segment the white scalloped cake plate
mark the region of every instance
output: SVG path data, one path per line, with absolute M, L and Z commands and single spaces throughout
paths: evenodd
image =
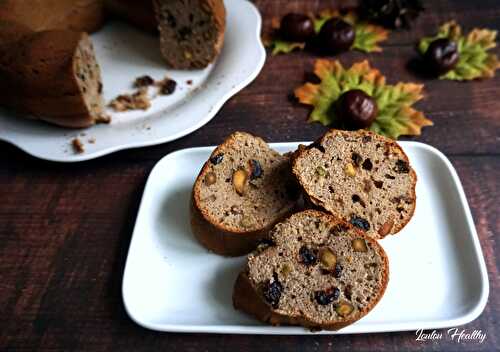
M 152 100 L 152 107 L 145 111 L 133 111 L 122 113 L 110 112 L 112 123 L 108 125 L 101 124 L 82 130 L 65 129 L 39 121 L 30 120 L 6 110 L 0 110 L 0 139 L 10 143 L 38 158 L 61 162 L 74 162 L 92 159 L 120 150 L 159 144 L 177 139 L 198 129 L 212 119 L 226 101 L 256 78 L 265 61 L 265 51 L 260 41 L 261 19 L 260 14 L 253 4 L 245 0 L 226 0 L 227 22 L 224 46 L 216 62 L 203 70 L 191 70 L 183 71 L 167 69 L 161 57 L 159 50 L 158 38 L 139 31 L 123 23 L 111 22 L 92 36 L 97 58 L 100 65 L 104 87 L 103 93 L 106 103 L 120 94 L 132 92 L 132 84 L 135 78 L 147 74 L 156 79 L 161 79 L 167 76 L 177 81 L 177 88 L 173 95 L 157 97 Z M 79 155 L 72 149 L 71 142 L 77 136 L 84 145 L 85 152 Z M 150 88 L 150 95 L 154 96 L 154 91 Z
M 125 307 L 131 319 L 141 326 L 158 331 L 260 334 L 312 334 L 301 327 L 282 326 L 278 327 L 264 325 L 251 317 L 234 309 L 232 305 L 232 291 L 234 282 L 245 261 L 245 257 L 226 258 L 210 253 L 196 241 L 191 232 L 189 221 L 189 204 L 191 188 L 202 165 L 208 158 L 214 147 L 202 147 L 177 151 L 164 157 L 154 167 L 146 184 L 131 241 L 123 278 L 122 294 Z M 390 266 L 390 280 L 385 294 L 379 303 L 366 317 L 336 333 L 366 333 L 454 327 L 468 323 L 478 317 L 485 307 L 489 292 L 489 285 L 485 263 L 469 207 L 460 181 L 455 170 L 447 158 L 433 147 L 418 142 L 401 142 L 418 176 L 416 211 L 409 224 L 398 234 L 380 241 L 388 255 Z M 278 143 L 271 146 L 281 152 L 293 151 L 299 143 Z M 329 334 L 334 332 L 323 331 L 318 333 Z

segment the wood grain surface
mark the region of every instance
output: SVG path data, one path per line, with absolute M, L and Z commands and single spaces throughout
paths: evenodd
M 253 83 L 230 100 L 210 123 L 192 134 L 174 142 L 158 146 L 119 152 L 93 161 L 69 165 L 39 161 L 4 143 L 0 143 L 0 351 L 62 350 L 129 351 L 325 351 L 499 351 L 500 287 L 499 265 L 500 219 L 500 73 L 494 79 L 465 83 L 424 79 L 408 69 L 408 62 L 416 56 L 415 43 L 419 36 L 432 33 L 439 23 L 455 18 L 468 30 L 478 25 L 500 30 L 500 2 L 493 0 L 425 1 L 427 10 L 411 32 L 391 33 L 382 53 L 367 55 L 355 52 L 343 54 L 339 57 L 345 65 L 367 58 L 393 83 L 400 80 L 425 83 L 426 98 L 417 105 L 436 123 L 433 127 L 424 128 L 422 136 L 413 139 L 435 146 L 448 156 L 458 171 L 471 207 L 485 257 L 490 281 L 490 296 L 485 310 L 478 319 L 464 327 L 469 331 L 480 329 L 488 335 L 484 343 L 470 342 L 457 343 L 445 338 L 440 341 L 416 342 L 414 332 L 332 336 L 255 336 L 157 333 L 140 328 L 127 317 L 121 299 L 121 280 L 130 239 L 145 181 L 154 164 L 165 154 L 181 148 L 216 144 L 235 129 L 252 132 L 274 142 L 312 140 L 327 128 L 306 123 L 308 110 L 290 99 L 290 93 L 311 71 L 315 57 L 306 53 L 295 53 L 287 56 L 269 57 L 260 75 Z M 268 26 L 270 18 L 292 11 L 312 11 L 338 5 L 335 1 L 301 0 L 255 0 Z

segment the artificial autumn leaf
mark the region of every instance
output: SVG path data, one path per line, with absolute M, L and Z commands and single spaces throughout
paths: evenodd
M 297 49 L 303 50 L 305 47 L 305 43 L 301 42 L 294 42 L 286 41 L 280 38 L 278 34 L 280 25 L 280 20 L 275 16 L 271 21 L 272 34 L 263 35 L 262 38 L 263 45 L 272 49 L 272 55 L 276 55 L 282 53 L 289 53 L 294 50 Z
M 489 78 L 494 77 L 496 69 L 500 68 L 500 63 L 496 55 L 488 52 L 488 50 L 496 46 L 495 39 L 498 32 L 486 29 L 474 29 L 467 35 L 463 35 L 460 27 L 454 20 L 441 25 L 438 32 L 435 36 L 422 38 L 419 43 L 418 49 L 421 54 L 425 54 L 429 46 L 434 40 L 442 38 L 447 38 L 457 43 L 459 58 L 457 65 L 450 71 L 439 77 L 440 79 L 461 80 L 471 80 L 481 78 Z
M 377 45 L 382 41 L 386 40 L 388 36 L 388 31 L 379 26 L 373 25 L 359 20 L 357 15 L 352 10 L 343 14 L 336 10 L 326 10 L 321 12 L 318 16 L 312 16 L 315 30 L 318 34 L 322 26 L 327 20 L 333 17 L 339 17 L 349 23 L 354 27 L 356 35 L 352 48 L 358 50 L 366 52 L 379 52 L 383 50 Z M 272 35 L 263 37 L 263 42 L 266 47 L 270 47 L 272 51 L 272 55 L 276 55 L 282 53 L 288 53 L 296 49 L 305 49 L 305 42 L 294 42 L 286 41 L 280 38 L 279 33 L 280 22 L 278 18 L 273 18 L 271 23 L 272 31 Z
M 283 53 L 289 53 L 296 49 L 300 49 L 300 50 L 304 49 L 305 45 L 305 43 L 295 42 L 290 42 L 276 38 L 275 39 L 271 39 L 263 38 L 263 42 L 265 46 L 270 47 L 272 51 L 271 50 L 272 55 L 275 55 Z
M 342 127 L 342 123 L 335 111 L 335 103 L 344 92 L 354 89 L 360 89 L 372 97 L 377 102 L 378 112 L 377 118 L 369 128 L 373 132 L 396 139 L 401 135 L 421 135 L 421 127 L 433 125 L 432 121 L 426 118 L 423 113 L 412 108 L 413 104 L 423 98 L 423 85 L 411 83 L 398 83 L 394 85 L 386 84 L 386 79 L 377 69 L 373 69 L 366 60 L 355 64 L 348 69 L 344 68 L 338 60 L 318 59 L 315 64 L 314 73 L 322 81 L 318 84 L 306 83 L 295 90 L 295 95 L 302 104 L 312 105 L 313 109 L 309 118 L 309 122 L 319 122 L 326 126 L 333 125 L 337 127 Z

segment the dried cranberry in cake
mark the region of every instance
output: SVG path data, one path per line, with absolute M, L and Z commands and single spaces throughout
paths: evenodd
M 299 254 L 300 262 L 304 264 L 305 265 L 314 265 L 317 261 L 317 256 L 315 251 L 305 246 L 302 246 L 299 251 Z
M 314 294 L 315 299 L 318 304 L 323 305 L 327 305 L 338 299 L 340 295 L 340 291 L 337 287 L 333 287 L 327 290 L 316 291 Z
M 363 161 L 363 159 L 360 154 L 356 153 L 352 153 L 352 154 L 351 158 L 355 166 L 359 167 Z
M 350 222 L 351 224 L 365 231 L 368 231 L 370 228 L 370 224 L 367 220 L 362 218 L 358 216 L 352 216 Z
M 337 263 L 335 266 L 333 273 L 333 275 L 335 278 L 339 278 L 341 277 L 343 268 L 341 264 Z
M 216 165 L 223 161 L 224 155 L 223 153 L 220 153 L 215 155 L 210 158 L 210 162 L 214 165 Z
M 262 167 L 259 161 L 252 159 L 250 160 L 249 161 L 249 167 L 251 171 L 250 172 L 250 178 L 253 179 L 259 178 L 262 176 L 263 172 Z
M 394 169 L 397 173 L 408 173 L 410 172 L 410 168 L 408 162 L 405 161 L 400 159 L 401 160 L 397 160 L 396 165 Z
M 265 299 L 273 308 L 277 308 L 279 304 L 279 302 L 283 288 L 282 284 L 278 281 L 278 278 L 276 274 L 273 274 L 273 279 L 267 282 L 263 285 L 263 295 Z

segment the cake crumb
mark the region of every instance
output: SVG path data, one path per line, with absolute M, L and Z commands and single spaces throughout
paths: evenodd
M 96 140 L 94 137 L 92 137 L 88 139 L 88 143 L 93 144 L 97 141 Z
M 131 94 L 126 94 L 120 95 L 114 99 L 109 103 L 109 106 L 116 111 L 120 112 L 132 110 L 147 110 L 151 105 L 150 99 L 147 93 L 147 87 L 143 87 L 138 89 L 135 93 Z
M 188 80 L 187 79 L 186 84 L 191 85 L 193 84 L 193 81 L 192 80 Z
M 137 77 L 134 82 L 133 85 L 135 88 L 140 88 L 150 86 L 155 84 L 155 82 L 153 78 L 151 76 L 147 75 L 142 75 L 144 76 Z
M 111 121 L 111 116 L 110 116 L 106 114 L 101 114 L 97 116 L 95 120 L 96 123 L 100 123 L 109 124 Z
M 157 81 L 156 84 L 158 86 L 159 94 L 164 95 L 170 95 L 174 93 L 176 89 L 177 83 L 176 81 L 167 77 L 160 81 Z
M 80 139 L 78 138 L 74 138 L 71 143 L 74 151 L 75 153 L 80 154 L 85 152 L 84 146 Z

